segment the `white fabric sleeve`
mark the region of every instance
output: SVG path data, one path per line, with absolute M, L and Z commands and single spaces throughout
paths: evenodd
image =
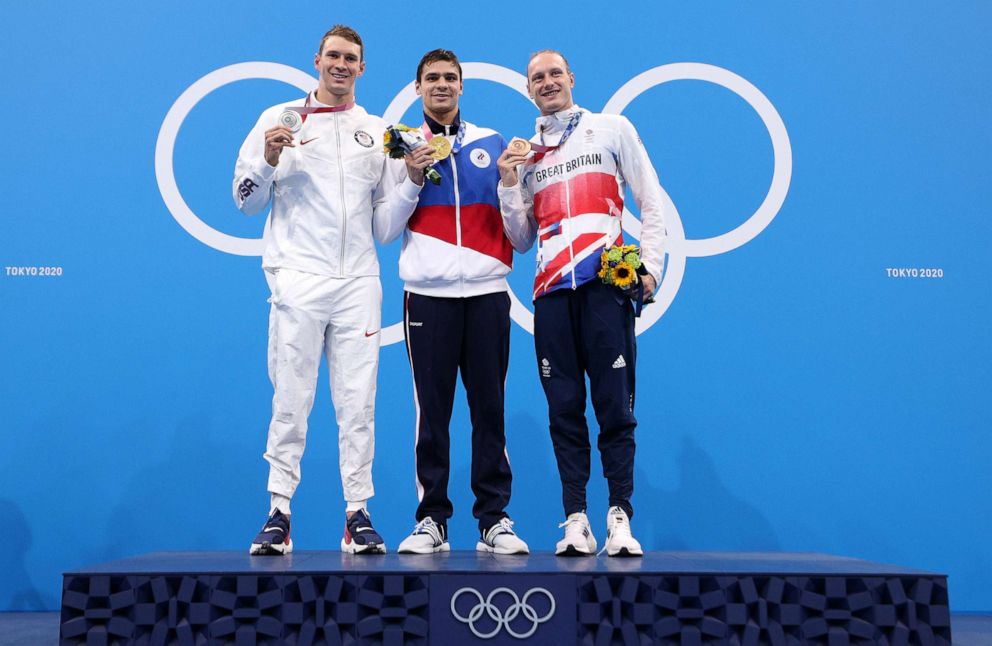
M 272 186 L 277 167 L 270 166 L 264 157 L 264 132 L 270 126 L 264 112 L 241 146 L 235 168 L 233 183 L 233 197 L 237 208 L 247 215 L 254 215 L 264 210 L 270 201 Z
M 504 230 L 514 249 L 519 252 L 525 252 L 530 249 L 536 238 L 537 225 L 533 211 L 533 197 L 526 188 L 522 180 L 518 179 L 517 183 L 511 187 L 505 187 L 500 180 L 497 189 Z
M 662 191 L 658 177 L 645 148 L 632 124 L 626 117 L 619 116 L 619 159 L 621 172 L 626 182 L 630 187 L 636 204 L 640 212 L 641 228 L 640 242 L 642 262 L 648 272 L 660 286 L 667 236 L 664 218 L 664 211 Z
M 379 243 L 387 244 L 398 238 L 403 232 L 419 201 L 419 194 L 422 187 L 414 183 L 408 176 L 404 159 L 392 159 L 383 154 L 383 168 L 381 178 L 373 193 L 373 234 Z

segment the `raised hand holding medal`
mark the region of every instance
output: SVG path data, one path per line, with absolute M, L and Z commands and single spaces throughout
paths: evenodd
M 443 137 L 435 137 L 431 141 L 439 139 L 448 143 L 447 153 L 442 157 L 436 144 L 432 145 L 425 139 L 419 129 L 411 128 L 403 124 L 397 124 L 387 128 L 384 133 L 384 150 L 391 158 L 400 159 L 407 155 L 415 155 L 415 151 L 426 145 L 434 149 L 431 155 L 431 164 L 438 160 L 446 157 L 450 152 L 450 143 Z M 430 165 L 423 169 L 424 176 L 434 184 L 439 185 L 441 181 L 441 174 Z

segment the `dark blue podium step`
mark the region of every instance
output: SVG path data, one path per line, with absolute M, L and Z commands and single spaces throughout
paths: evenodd
M 302 551 L 286 557 L 251 557 L 241 552 L 174 552 L 149 554 L 68 572 L 64 575 L 60 632 L 62 644 L 212 644 L 216 643 L 329 644 L 521 644 L 951 644 L 951 632 L 946 575 L 823 554 L 671 552 L 647 553 L 643 559 L 558 558 L 546 553 L 509 557 L 462 551 L 429 556 L 398 555 L 368 556 Z

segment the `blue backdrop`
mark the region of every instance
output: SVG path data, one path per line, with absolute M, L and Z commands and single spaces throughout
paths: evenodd
M 403 94 L 424 51 L 443 45 L 466 61 L 464 117 L 510 136 L 531 133 L 535 110 L 514 84 L 532 50 L 553 46 L 567 53 L 576 76 L 575 98 L 586 108 L 626 113 L 640 130 L 671 201 L 672 253 L 660 303 L 647 310 L 640 337 L 635 529 L 647 549 L 824 551 L 948 572 L 955 610 L 992 610 L 992 456 L 992 423 L 989 265 L 992 143 L 989 33 L 992 5 L 978 0 L 936 4 L 921 2 L 611 3 L 433 8 L 391 1 L 352 9 L 329 3 L 33 3 L 7 7 L 2 28 L 5 204 L 0 252 L 3 449 L 0 453 L 1 610 L 56 609 L 63 569 L 152 550 L 246 549 L 268 508 L 263 450 L 272 394 L 265 368 L 267 293 L 258 258 L 250 254 L 264 219 L 243 217 L 231 203 L 230 184 L 237 148 L 263 108 L 298 96 L 321 34 L 335 22 L 352 24 L 365 37 L 368 66 L 357 96 L 368 111 L 415 123 L 420 115 Z M 507 399 L 508 444 L 516 481 L 510 512 L 533 549 L 551 549 L 559 533 L 560 493 L 526 315 L 513 328 Z M 383 346 L 378 397 L 375 520 L 392 548 L 412 526 L 414 509 L 412 384 L 402 343 Z M 343 526 L 336 435 L 325 375 L 319 385 L 301 486 L 294 504 L 294 535 L 301 549 L 334 549 Z M 468 480 L 468 415 L 461 393 L 453 422 L 454 547 L 470 549 L 475 540 Z M 401 320 L 396 244 L 382 249 L 385 324 Z M 511 286 L 525 301 L 533 269 L 533 253 L 517 257 Z M 590 513 L 601 533 L 607 494 L 597 467 L 590 490 Z

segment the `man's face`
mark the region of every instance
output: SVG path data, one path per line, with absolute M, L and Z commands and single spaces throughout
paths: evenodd
M 361 47 L 339 36 L 331 36 L 325 40 L 322 51 L 315 56 L 314 65 L 319 74 L 320 86 L 328 92 L 340 96 L 353 94 L 356 79 L 364 73 L 365 65 L 361 58 Z
M 567 68 L 565 62 L 560 55 L 552 53 L 541 53 L 534 57 L 528 65 L 528 92 L 537 105 L 542 114 L 547 115 L 572 107 L 572 95 L 571 90 L 574 85 L 574 76 Z
M 463 89 L 463 84 L 457 67 L 451 61 L 437 61 L 425 65 L 416 84 L 417 93 L 422 96 L 423 104 L 426 112 L 437 116 L 452 114 L 458 109 L 459 96 Z

